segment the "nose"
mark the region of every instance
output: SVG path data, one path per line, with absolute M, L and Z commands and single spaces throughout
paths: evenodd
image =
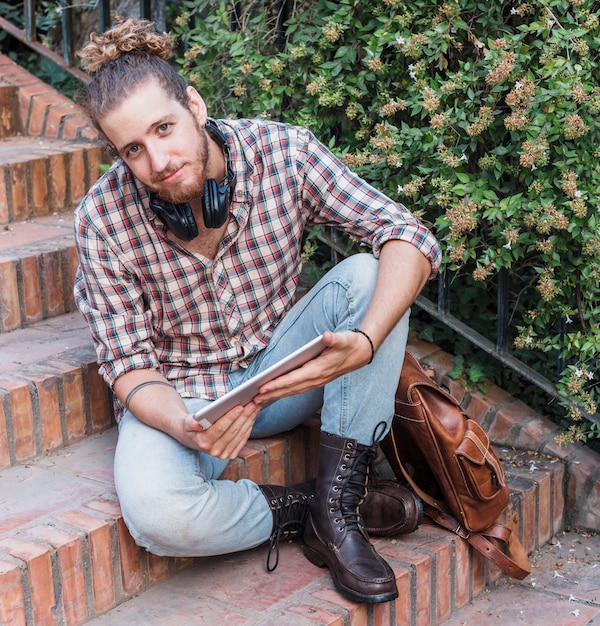
M 167 169 L 170 162 L 170 156 L 164 148 L 157 143 L 153 143 L 146 146 L 147 153 L 149 161 L 153 174 L 159 174 Z

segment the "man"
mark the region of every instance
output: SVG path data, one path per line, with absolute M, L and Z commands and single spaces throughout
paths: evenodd
M 360 513 L 377 441 L 387 432 L 393 415 L 395 390 L 407 341 L 409 308 L 428 278 L 436 274 L 440 253 L 436 240 L 412 215 L 350 172 L 305 129 L 259 120 L 211 121 L 203 100 L 166 62 L 174 45 L 145 21 L 128 19 L 92 39 L 80 53 L 92 78 L 84 100 L 91 119 L 118 159 L 89 192 L 76 212 L 76 237 L 80 266 L 75 285 L 76 300 L 92 329 L 101 373 L 114 392 L 119 437 L 115 460 L 115 483 L 125 521 L 135 541 L 154 553 L 175 556 L 215 555 L 254 547 L 285 531 L 304 532 L 305 554 L 316 565 L 329 567 L 337 588 L 356 601 L 385 602 L 398 596 L 393 571 L 371 546 Z M 320 409 L 322 427 L 315 494 L 303 486 L 289 489 L 242 480 L 235 482 L 216 479 L 251 437 L 264 437 L 293 428 Z M 373 254 L 357 254 L 332 269 L 304 298 L 293 304 L 301 266 L 301 238 L 306 224 L 334 224 L 372 247 Z M 265 384 L 251 402 L 228 411 L 210 427 L 204 429 L 191 414 L 322 333 L 327 349 L 303 367 Z

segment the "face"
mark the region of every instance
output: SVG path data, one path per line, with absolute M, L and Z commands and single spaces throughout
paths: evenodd
M 175 203 L 190 202 L 202 196 L 208 158 L 208 139 L 203 127 L 206 122 L 206 109 L 203 101 L 194 89 L 188 88 L 188 95 L 191 111 L 167 95 L 157 82 L 152 81 L 145 84 L 99 120 L 103 132 L 138 179 L 163 199 Z

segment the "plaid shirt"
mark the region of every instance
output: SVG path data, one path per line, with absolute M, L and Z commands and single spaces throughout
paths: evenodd
M 232 166 L 237 178 L 228 228 L 213 261 L 194 254 L 168 240 L 163 226 L 149 210 L 147 191 L 120 160 L 95 184 L 76 211 L 75 232 L 80 265 L 75 282 L 76 303 L 90 324 L 102 376 L 110 387 L 120 375 L 138 368 L 158 368 L 177 388 L 182 396 L 213 399 L 228 391 L 228 374 L 237 367 L 245 367 L 267 344 L 275 326 L 292 305 L 301 269 L 302 235 L 306 224 L 334 225 L 371 247 L 376 257 L 385 241 L 398 238 L 412 243 L 431 261 L 433 277 L 440 263 L 440 248 L 435 238 L 408 210 L 387 198 L 350 171 L 305 129 L 265 121 L 218 121 L 230 147 Z M 124 410 L 116 399 L 117 420 Z

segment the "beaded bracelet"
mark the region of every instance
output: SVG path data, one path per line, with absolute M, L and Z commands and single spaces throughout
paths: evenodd
M 374 345 L 371 339 L 366 332 L 358 328 L 353 328 L 352 332 L 358 333 L 364 336 L 368 341 L 370 345 L 371 349 L 371 358 L 368 363 L 369 364 L 373 361 L 375 354 L 375 350 Z

